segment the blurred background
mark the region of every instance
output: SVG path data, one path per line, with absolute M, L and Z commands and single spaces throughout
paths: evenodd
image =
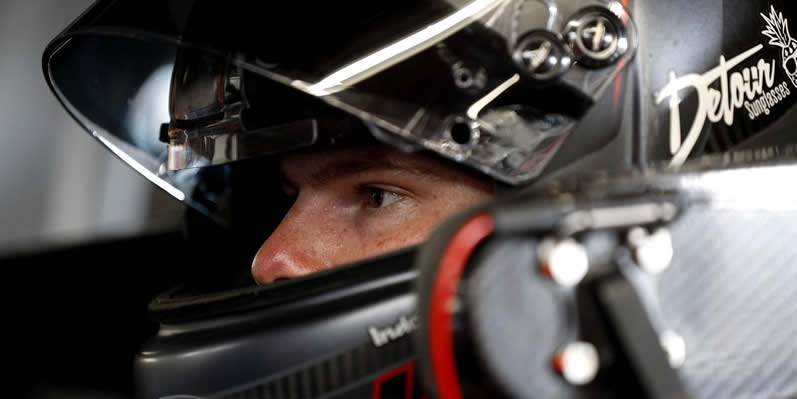
M 3 324 L 11 343 L 12 386 L 16 394 L 6 397 L 57 398 L 129 398 L 133 390 L 132 357 L 138 347 L 155 329 L 147 320 L 146 305 L 156 293 L 173 283 L 176 275 L 162 265 L 175 261 L 175 247 L 181 243 L 182 206 L 114 157 L 72 120 L 53 96 L 43 78 L 41 58 L 45 45 L 91 4 L 89 0 L 0 0 L 0 179 L 0 267 L 9 272 L 3 282 L 9 311 Z
M 0 193 L 0 250 L 3 254 L 24 251 L 38 251 L 46 247 L 54 247 L 172 228 L 176 220 L 167 216 L 180 205 L 117 159 L 94 140 L 69 117 L 47 87 L 41 70 L 41 56 L 46 44 L 92 3 L 87 0 L 0 0 L 0 94 L 0 113 L 4 122 L 0 134 Z

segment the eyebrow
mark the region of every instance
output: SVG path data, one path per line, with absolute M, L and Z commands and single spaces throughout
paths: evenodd
M 398 162 L 388 157 L 381 155 L 375 154 L 373 159 L 353 159 L 331 161 L 325 164 L 321 169 L 310 174 L 309 181 L 312 184 L 318 184 L 334 179 L 354 176 L 370 172 L 386 171 L 407 173 L 415 175 L 436 178 L 440 178 L 440 173 L 425 165 L 412 165 L 402 162 Z M 299 185 L 289 177 L 287 173 L 281 168 L 280 174 L 283 181 L 292 187 L 298 187 Z
M 331 162 L 322 169 L 311 174 L 310 178 L 313 183 L 319 183 L 338 178 L 354 176 L 368 172 L 389 171 L 403 172 L 421 176 L 425 176 L 438 177 L 438 173 L 435 173 L 431 168 L 415 165 L 411 165 L 401 162 L 397 162 L 389 158 L 381 157 L 383 158 L 335 161 Z

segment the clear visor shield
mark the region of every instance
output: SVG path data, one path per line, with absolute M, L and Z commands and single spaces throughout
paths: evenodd
M 336 109 L 360 119 L 377 139 L 407 150 L 430 150 L 512 185 L 526 184 L 539 175 L 575 126 L 580 117 L 605 90 L 621 68 L 629 62 L 636 48 L 636 32 L 622 3 L 611 0 L 560 1 L 555 3 L 497 0 L 407 1 L 387 5 L 364 1 L 348 1 L 320 4 L 310 13 L 295 4 L 276 4 L 269 14 L 246 12 L 246 1 L 213 8 L 203 3 L 170 1 L 100 2 L 53 42 L 45 52 L 44 67 L 50 85 L 67 108 L 92 134 L 137 170 L 180 199 L 185 200 L 197 187 L 195 167 L 212 165 L 319 144 L 337 142 L 346 132 L 323 130 L 324 109 Z
M 45 70 L 52 88 L 69 112 L 99 141 L 139 173 L 179 200 L 224 224 L 224 199 L 228 193 L 222 184 L 210 189 L 208 177 L 224 178 L 229 172 L 221 169 L 209 170 L 194 169 L 178 170 L 169 167 L 171 163 L 186 165 L 198 164 L 190 150 L 180 152 L 181 157 L 175 158 L 167 144 L 170 140 L 170 91 L 177 51 L 177 47 L 156 45 L 140 40 L 100 35 L 69 37 L 49 56 Z M 196 140 L 174 138 L 176 142 L 196 144 Z M 207 136 L 206 143 L 212 144 L 213 136 Z

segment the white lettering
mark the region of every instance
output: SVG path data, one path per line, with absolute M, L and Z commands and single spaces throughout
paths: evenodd
M 763 108 L 765 113 L 778 101 L 775 93 L 764 91 L 773 87 L 775 78 L 775 63 L 766 61 L 762 59 L 755 65 L 738 72 L 728 73 L 734 68 L 761 50 L 764 45 L 758 45 L 726 61 L 725 56 L 720 57 L 718 66 L 701 75 L 697 74 L 689 74 L 678 77 L 671 71 L 669 83 L 655 96 L 657 105 L 669 97 L 670 115 L 670 151 L 674 155 L 670 165 L 680 165 L 686 160 L 694 147 L 707 120 L 713 123 L 722 121 L 729 126 L 733 125 L 735 112 L 744 106 L 750 115 L 760 114 L 758 108 Z M 679 92 L 688 89 L 694 89 L 697 95 L 698 103 L 694 118 L 685 137 L 681 133 L 680 103 Z M 758 103 L 762 98 L 750 104 L 744 100 L 751 101 L 763 95 L 763 103 Z M 710 87 L 719 80 L 719 88 Z
M 392 341 L 394 341 L 416 330 L 417 328 L 417 316 L 401 316 L 397 323 L 392 326 L 387 326 L 383 328 L 373 327 L 375 326 L 369 327 L 368 331 L 373 343 L 376 347 L 380 347 Z

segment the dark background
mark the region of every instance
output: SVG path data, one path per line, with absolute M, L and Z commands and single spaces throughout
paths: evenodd
M 186 248 L 181 232 L 153 234 L 103 242 L 94 242 L 63 249 L 53 249 L 20 256 L 15 255 L 0 259 L 0 265 L 12 275 L 3 281 L 12 288 L 6 302 L 8 311 L 4 324 L 11 354 L 12 385 L 18 393 L 10 397 L 45 399 L 64 398 L 127 398 L 133 395 L 133 357 L 144 341 L 155 333 L 156 325 L 148 319 L 146 310 L 148 302 L 162 291 L 175 285 L 186 266 Z
M 3 335 L 7 342 L 5 381 L 10 381 L 11 393 L 4 388 L 3 398 L 128 398 L 133 394 L 132 357 L 143 341 L 154 332 L 155 325 L 147 320 L 146 305 L 159 291 L 172 286 L 190 266 L 182 238 L 182 206 L 107 152 L 69 117 L 46 86 L 41 67 L 41 56 L 45 45 L 91 4 L 90 0 L 0 0 L 0 270 L 7 273 L 1 281 L 4 287 Z

